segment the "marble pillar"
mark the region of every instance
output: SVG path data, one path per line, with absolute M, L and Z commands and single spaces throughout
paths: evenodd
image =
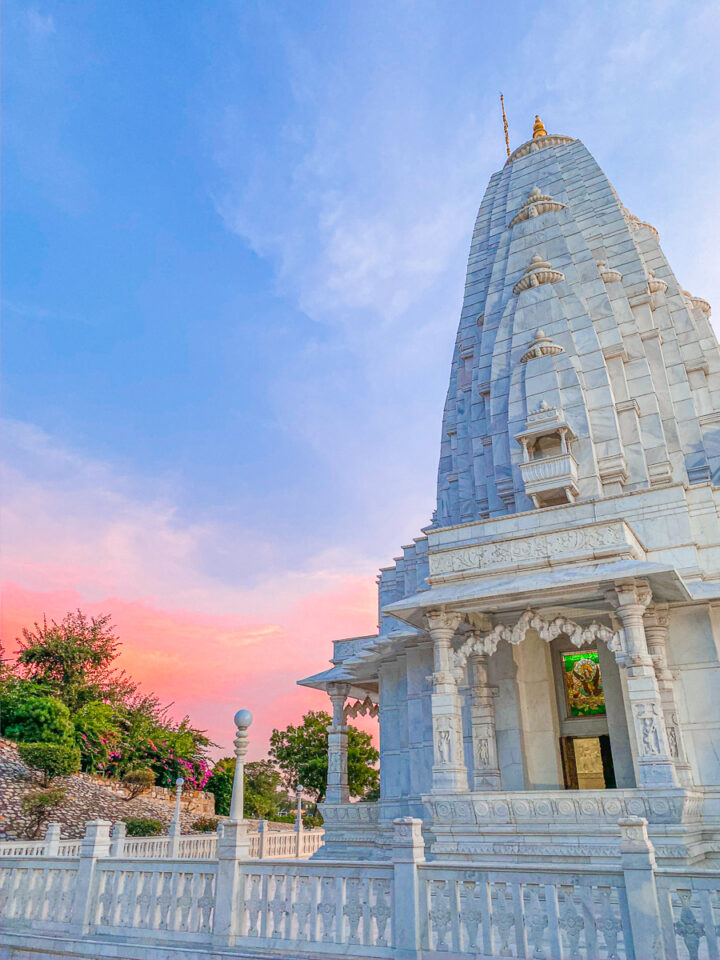
M 488 653 L 477 653 L 469 656 L 468 663 L 470 674 L 470 701 L 473 759 L 472 789 L 476 791 L 498 790 L 502 787 L 498 759 L 494 704 L 497 688 L 491 686 L 488 681 Z
M 328 767 L 327 788 L 325 802 L 330 803 L 344 803 L 349 801 L 349 789 L 347 755 L 348 727 L 345 722 L 345 706 L 349 690 L 349 684 L 333 683 L 328 686 L 328 693 L 331 699 L 333 720 L 331 725 L 328 729 Z
M 668 605 L 650 603 L 643 618 L 648 649 L 654 668 L 660 696 L 669 752 L 681 784 L 691 786 L 693 782 L 691 767 L 686 754 L 679 722 L 675 692 L 676 678 L 668 666 L 667 657 L 667 643 L 669 632 L 669 618 Z
M 669 752 L 661 698 L 653 663 L 648 650 L 644 624 L 645 611 L 652 598 L 649 586 L 643 581 L 618 582 L 608 598 L 615 607 L 615 611 L 622 624 L 624 637 L 624 652 L 617 657 L 626 672 L 628 698 L 634 730 L 638 787 L 668 787 L 679 785 L 674 764 Z
M 451 643 L 462 615 L 430 610 L 427 614 L 428 631 L 433 645 L 434 671 L 431 677 L 432 688 L 431 703 L 433 738 L 432 793 L 454 793 L 468 791 L 467 769 L 464 762 L 461 705 L 451 663 Z

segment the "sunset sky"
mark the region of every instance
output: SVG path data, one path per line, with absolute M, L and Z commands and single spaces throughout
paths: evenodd
M 327 704 L 327 697 L 295 686 L 295 680 L 326 667 L 333 639 L 372 632 L 377 622 L 375 576 L 428 521 L 433 510 L 440 423 L 474 217 L 489 177 L 505 160 L 497 92 L 504 90 L 513 147 L 529 138 L 536 111 L 551 132 L 580 137 L 591 150 L 632 212 L 654 225 L 682 285 L 720 308 L 720 205 L 717 172 L 720 6 L 715 2 L 462 2 L 398 0 L 331 2 L 144 0 L 27 3 L 4 3 L 4 638 L 11 644 L 24 625 L 74 609 L 111 614 L 123 643 L 122 666 L 228 749 L 235 708 L 253 711 L 251 759 L 264 755 L 270 730 Z

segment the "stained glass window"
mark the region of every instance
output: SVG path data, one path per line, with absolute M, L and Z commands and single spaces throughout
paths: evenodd
M 606 708 L 598 655 L 597 651 L 587 651 L 580 653 L 568 653 L 562 655 L 564 680 L 568 713 L 569 717 L 583 717 L 606 714 Z

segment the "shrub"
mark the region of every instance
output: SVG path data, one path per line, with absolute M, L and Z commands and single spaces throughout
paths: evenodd
M 73 722 L 75 733 L 75 740 L 81 752 L 82 769 L 87 772 L 106 771 L 109 763 L 116 760 L 120 755 L 118 749 L 120 738 L 120 713 L 113 705 L 99 701 L 90 701 L 73 713 Z
M 17 748 L 21 758 L 27 765 L 42 772 L 44 785 L 47 786 L 50 780 L 56 777 L 72 775 L 80 770 L 80 752 L 78 748 L 67 744 L 47 743 L 20 743 Z
M 218 818 L 210 817 L 202 817 L 191 824 L 191 829 L 194 831 L 206 833 L 212 832 L 216 832 L 218 827 L 219 822 Z
M 150 788 L 155 785 L 155 775 L 152 770 L 145 768 L 139 768 L 128 771 L 122 778 L 122 782 L 129 792 L 125 799 L 127 801 L 134 799 Z
M 62 805 L 65 797 L 65 789 L 60 786 L 33 792 L 23 797 L 21 804 L 22 813 L 28 821 L 26 828 L 26 835 L 28 839 L 36 839 L 39 835 L 43 824 L 56 809 Z
M 320 814 L 312 815 L 308 814 L 303 817 L 303 824 L 306 829 L 310 829 L 320 827 L 322 827 L 324 823 L 324 819 Z
M 156 836 L 163 833 L 163 825 L 160 821 L 148 818 L 126 819 L 126 832 L 128 836 L 137 837 L 143 837 Z
M 53 697 L 39 696 L 29 696 L 25 697 L 9 696 L 3 698 L 2 708 L 3 718 L 2 725 L 3 735 L 12 740 L 24 742 L 33 742 L 62 743 L 71 739 L 74 731 L 67 706 Z
M 222 815 L 228 815 L 230 811 L 235 764 L 235 758 L 223 758 L 216 763 L 207 784 L 207 790 L 215 795 L 215 812 Z

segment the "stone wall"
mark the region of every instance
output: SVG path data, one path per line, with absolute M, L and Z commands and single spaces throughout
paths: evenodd
M 74 838 L 83 836 L 86 822 L 98 818 L 108 819 L 113 822 L 139 818 L 149 818 L 161 821 L 166 831 L 172 819 L 174 802 L 168 800 L 169 791 L 163 790 L 160 796 L 148 794 L 129 801 L 124 799 L 124 792 L 117 783 L 86 774 L 78 774 L 70 777 L 58 778 L 52 784 L 66 788 L 66 800 L 61 809 L 53 814 L 50 819 L 61 822 L 62 838 Z M 41 787 L 41 776 L 27 767 L 20 758 L 16 746 L 12 741 L 0 739 L 0 839 L 19 839 L 23 837 L 26 821 L 22 814 L 21 801 L 28 792 Z M 182 832 L 189 832 L 192 823 L 201 816 L 212 815 L 214 808 L 214 795 L 207 795 L 210 801 L 209 814 L 193 806 L 193 795 L 181 811 Z
M 192 814 L 197 817 L 215 815 L 215 795 L 209 792 L 189 790 L 184 789 L 181 798 L 181 810 Z M 168 805 L 174 809 L 175 801 L 175 790 L 159 786 L 155 786 L 142 794 L 142 799 L 155 801 Z M 91 775 L 90 779 L 121 797 L 125 797 L 126 791 L 121 782 L 97 776 Z

